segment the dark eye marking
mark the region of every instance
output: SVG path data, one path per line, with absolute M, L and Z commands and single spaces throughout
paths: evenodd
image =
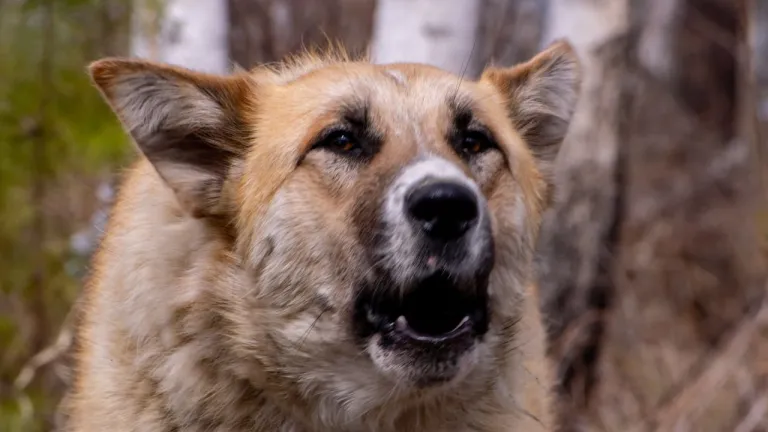
M 494 141 L 489 137 L 485 131 L 469 129 L 461 132 L 456 144 L 455 147 L 459 154 L 466 158 L 472 158 L 484 153 L 497 147 Z
M 488 128 L 478 122 L 467 107 L 461 107 L 456 110 L 453 127 L 450 136 L 450 141 L 453 148 L 460 156 L 466 160 L 471 160 L 491 150 L 498 149 L 496 142 Z
M 366 148 L 352 131 L 341 128 L 332 128 L 323 132 L 318 138 L 312 148 L 312 150 L 317 149 L 327 150 L 335 154 L 354 159 L 358 159 L 366 155 Z
M 320 133 L 310 147 L 310 151 L 328 151 L 346 160 L 356 162 L 365 162 L 373 158 L 380 148 L 384 138 L 373 127 L 368 107 L 363 104 L 356 103 L 344 106 L 341 111 L 340 120 Z

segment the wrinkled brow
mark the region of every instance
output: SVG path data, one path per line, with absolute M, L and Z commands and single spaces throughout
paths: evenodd
M 361 139 L 368 141 L 369 144 L 379 144 L 384 140 L 384 135 L 375 123 L 370 103 L 368 99 L 354 98 L 341 104 L 338 113 L 339 123 L 345 126 L 354 132 Z
M 369 144 L 377 146 L 383 141 L 384 135 L 379 128 L 376 127 L 372 112 L 371 106 L 368 100 L 354 96 L 342 100 L 336 103 L 336 107 L 327 112 L 320 124 L 318 124 L 314 130 L 310 132 L 311 137 L 304 145 L 306 150 L 310 149 L 330 131 L 343 129 L 352 132 L 358 139 L 363 140 Z
M 447 102 L 452 120 L 452 128 L 459 130 L 473 128 L 482 130 L 489 133 L 491 132 L 488 126 L 482 121 L 476 101 L 466 95 L 454 94 L 448 97 Z
M 371 108 L 369 100 L 356 96 L 342 102 L 339 106 L 338 113 L 339 119 L 354 126 L 366 128 L 372 126 Z

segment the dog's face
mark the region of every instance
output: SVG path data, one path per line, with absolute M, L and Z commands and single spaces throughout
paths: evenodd
M 228 326 L 227 344 L 234 361 L 269 371 L 265 383 L 292 382 L 301 394 L 330 390 L 341 397 L 392 398 L 392 388 L 408 391 L 438 391 L 477 375 L 486 381 L 503 362 L 512 343 L 541 214 L 550 198 L 549 172 L 574 108 L 579 78 L 576 60 L 568 45 L 559 42 L 526 64 L 510 69 L 490 69 L 476 83 L 421 64 L 377 65 L 309 58 L 278 72 L 264 69 L 228 77 L 214 77 L 160 65 L 134 61 L 104 60 L 91 67 L 95 80 L 143 152 L 189 212 L 227 237 L 229 284 L 216 288 L 216 307 Z

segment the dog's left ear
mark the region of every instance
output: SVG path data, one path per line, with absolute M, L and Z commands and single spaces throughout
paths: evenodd
M 502 93 L 506 100 L 508 116 L 533 153 L 543 174 L 549 178 L 552 173 L 552 165 L 567 131 L 577 102 L 581 80 L 579 61 L 571 45 L 564 41 L 556 41 L 528 62 L 509 68 L 488 68 L 482 73 L 481 80 L 489 83 Z

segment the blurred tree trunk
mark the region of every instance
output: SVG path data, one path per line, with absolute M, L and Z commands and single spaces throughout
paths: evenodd
M 134 10 L 134 24 L 132 30 L 132 50 L 136 56 L 170 63 L 205 72 L 226 73 L 230 68 L 228 42 L 228 4 L 226 0 L 166 0 L 162 1 L 152 0 L 136 0 Z
M 481 2 L 477 0 L 378 0 L 376 9 L 373 38 L 371 49 L 373 62 L 380 63 L 405 62 L 420 62 L 434 65 L 463 76 L 475 76 L 480 72 L 479 53 L 476 49 Z
M 563 197 L 547 217 L 546 237 L 542 239 L 541 283 L 545 310 L 550 318 L 553 356 L 558 360 L 563 394 L 563 430 L 655 430 L 733 431 L 751 405 L 744 402 L 766 392 L 766 372 L 755 363 L 765 355 L 759 343 L 766 313 L 756 316 L 764 293 L 764 260 L 760 253 L 754 219 L 759 197 L 752 145 L 742 133 L 742 107 L 738 100 L 743 80 L 740 64 L 745 52 L 746 6 L 744 0 L 656 0 L 634 3 L 616 19 L 589 21 L 584 8 L 606 6 L 600 1 L 554 0 L 548 33 L 569 35 L 578 46 L 584 46 L 585 30 L 629 20 L 628 31 L 599 48 L 584 52 L 586 81 L 580 121 L 575 119 L 562 155 L 558 182 Z M 568 22 L 577 23 L 579 31 L 567 29 Z M 559 3 L 576 8 L 558 10 Z
M 541 45 L 547 1 L 537 0 L 481 0 L 481 6 L 478 41 L 478 62 L 482 65 L 490 63 L 502 66 L 509 66 L 526 61 L 534 56 L 541 49 Z
M 557 192 L 554 206 L 545 216 L 540 242 L 539 281 L 542 303 L 550 335 L 550 353 L 558 363 L 558 376 L 563 397 L 561 411 L 568 424 L 576 430 L 592 393 L 603 331 L 604 312 L 611 293 L 610 271 L 616 234 L 619 202 L 617 159 L 620 141 L 618 134 L 619 97 L 623 78 L 620 57 L 628 24 L 626 0 L 552 0 L 549 5 L 543 41 L 546 45 L 559 38 L 567 38 L 578 52 L 584 70 L 580 101 L 557 162 L 556 177 Z
M 491 62 L 502 65 L 510 65 L 529 59 L 539 50 L 546 2 L 535 0 L 480 0 L 468 2 L 458 1 L 458 8 L 443 2 L 428 2 L 399 5 L 397 1 L 388 3 L 376 9 L 376 0 L 229 0 L 229 44 L 232 60 L 246 69 L 262 63 L 277 61 L 304 48 L 327 45 L 330 41 L 342 43 L 352 55 L 361 55 L 369 48 L 374 28 L 381 28 L 374 45 L 386 44 L 388 51 L 373 56 L 407 59 L 408 53 L 417 54 L 411 45 L 412 40 L 430 39 L 436 48 L 458 65 L 452 68 L 459 74 L 468 60 L 466 76 L 476 76 L 484 64 Z M 431 8 L 430 21 L 419 24 L 419 11 Z M 444 27 L 452 29 L 458 25 L 462 32 L 449 36 Z M 398 11 L 405 12 L 407 21 L 403 21 L 395 15 Z M 424 44 L 419 44 L 420 58 L 425 58 Z M 447 13 L 452 21 L 446 22 L 441 16 Z M 374 11 L 379 10 L 377 21 L 374 26 Z M 405 40 L 405 49 L 395 46 Z M 472 59 L 468 58 L 474 44 Z M 397 22 L 393 28 L 390 19 Z M 461 52 L 455 55 L 457 45 Z
M 376 0 L 228 0 L 230 29 L 229 44 L 232 60 L 243 68 L 250 68 L 259 64 L 278 61 L 290 54 L 299 52 L 305 48 L 327 46 L 329 42 L 342 42 L 351 55 L 359 55 L 364 53 L 370 40 L 373 23 L 373 12 Z
M 766 186 L 768 182 L 768 3 L 764 0 L 752 0 L 753 10 L 751 14 L 752 46 L 755 88 L 756 86 L 755 103 L 756 107 L 758 148 L 761 160 L 763 192 L 767 193 Z M 762 215 L 762 233 L 765 238 L 768 233 L 768 211 L 764 211 Z
M 754 9 L 750 15 L 752 19 L 754 38 L 753 36 L 755 55 L 755 61 L 754 66 L 757 80 L 757 84 L 764 96 L 768 93 L 768 2 L 760 0 L 755 0 L 752 2 Z M 764 116 L 768 119 L 768 108 Z
M 685 428 L 698 431 L 732 430 L 739 419 L 740 378 L 761 386 L 751 370 L 739 371 L 749 363 L 747 345 L 726 365 L 719 382 L 699 387 L 699 379 L 711 372 L 715 359 L 727 352 L 733 338 L 760 305 L 764 292 L 764 259 L 760 252 L 754 217 L 760 201 L 753 143 L 744 135 L 742 94 L 746 72 L 743 67 L 746 52 L 747 0 L 655 0 L 631 9 L 632 28 L 628 56 L 623 120 L 620 124 L 625 168 L 624 206 L 618 261 L 614 273 L 617 291 L 605 341 L 605 355 L 601 362 L 604 381 L 594 407 L 609 400 L 622 401 L 624 410 L 599 416 L 609 428 L 638 422 L 658 431 Z

